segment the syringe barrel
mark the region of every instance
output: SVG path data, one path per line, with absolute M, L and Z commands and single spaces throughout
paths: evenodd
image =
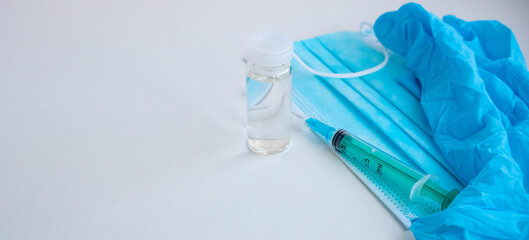
M 331 142 L 333 147 L 338 151 L 365 165 L 376 174 L 380 176 L 394 187 L 410 195 L 412 188 L 424 175 L 405 165 L 393 157 L 343 130 L 339 129 L 334 135 Z M 433 200 L 443 206 L 447 205 L 445 201 L 448 191 L 442 188 L 431 180 L 428 180 L 420 191 L 420 194 Z

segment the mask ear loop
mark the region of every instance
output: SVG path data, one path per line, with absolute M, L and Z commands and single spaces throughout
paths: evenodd
M 389 60 L 389 54 L 386 48 L 382 46 L 382 50 L 385 58 L 381 63 L 376 66 L 372 68 L 356 72 L 348 73 L 326 73 L 314 70 L 302 61 L 301 58 L 294 53 L 293 57 L 302 67 L 306 69 L 313 74 L 319 76 L 327 78 L 355 78 L 367 75 L 378 71 L 386 65 Z M 373 27 L 369 24 L 364 22 L 361 25 L 361 32 L 368 34 L 373 34 L 371 28 Z M 372 37 L 376 40 L 374 36 Z
M 367 75 L 378 71 L 384 67 L 387 63 L 389 60 L 389 54 L 385 48 L 384 48 L 383 52 L 385 57 L 384 61 L 382 62 L 378 65 L 372 68 L 364 70 L 358 72 L 346 73 L 326 73 L 317 71 L 311 68 L 307 65 L 294 53 L 293 56 L 295 60 L 307 70 L 313 74 L 316 75 L 327 78 L 355 78 Z
M 381 44 L 378 41 L 374 35 L 372 25 L 366 22 L 362 22 L 360 26 L 360 32 L 368 36 L 369 36 L 367 41 L 372 44 L 375 43 L 379 43 L 380 49 L 383 53 L 385 58 L 384 58 L 383 62 L 372 68 L 352 73 L 326 73 L 317 71 L 311 68 L 301 60 L 302 59 L 293 52 L 293 57 L 302 67 L 306 69 L 313 74 L 316 75 L 327 78 L 339 78 L 344 79 L 351 78 L 355 78 L 367 75 L 378 71 L 384 67 L 389 60 L 389 54 L 387 49 Z M 305 121 L 309 117 L 303 113 L 293 102 L 291 110 L 293 117 L 293 122 L 297 123 L 295 125 L 304 130 L 309 130 L 308 125 L 307 127 Z

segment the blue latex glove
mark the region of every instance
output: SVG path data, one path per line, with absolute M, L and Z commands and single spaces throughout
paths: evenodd
M 421 103 L 434 133 L 434 138 L 448 162 L 450 170 L 466 183 L 466 187 L 445 211 L 417 219 L 413 222 L 411 228 L 417 239 L 529 239 L 529 197 L 524 186 L 524 175 L 529 176 L 528 162 L 529 156 L 529 77 L 524 60 L 514 37 L 509 29 L 495 21 L 465 22 L 451 16 L 445 17 L 445 22 L 424 10 L 419 4 L 406 4 L 397 11 L 384 14 L 375 23 L 374 30 L 377 37 L 387 48 L 405 57 L 408 66 L 420 81 L 421 91 Z
M 524 188 L 529 192 L 529 112 L 528 108 L 529 98 L 529 74 L 523 56 L 515 38 L 510 29 L 496 21 L 486 21 L 466 22 L 453 16 L 445 16 L 442 20 L 457 30 L 464 40 L 466 44 L 474 53 L 479 73 L 483 80 L 486 90 L 494 104 L 500 112 L 504 126 L 507 132 L 512 156 L 518 163 L 524 175 Z

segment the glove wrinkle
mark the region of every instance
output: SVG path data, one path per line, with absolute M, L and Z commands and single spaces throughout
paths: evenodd
M 414 220 L 411 229 L 417 239 L 519 239 L 527 236 L 529 221 L 529 197 L 527 193 L 529 177 L 529 77 L 523 57 L 513 34 L 508 28 L 496 21 L 484 21 L 468 22 L 449 15 L 442 20 L 426 11 L 418 4 L 410 3 L 402 6 L 398 11 L 383 14 L 375 23 L 374 30 L 377 37 L 386 47 L 405 58 L 407 65 L 420 81 L 421 104 L 433 131 L 434 139 L 449 164 L 450 171 L 467 185 L 446 210 Z

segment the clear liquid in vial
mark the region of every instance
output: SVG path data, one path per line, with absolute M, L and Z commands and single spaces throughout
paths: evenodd
M 268 77 L 249 71 L 247 79 L 247 121 L 248 139 L 247 143 L 249 148 L 256 153 L 265 154 L 275 153 L 283 151 L 288 148 L 290 141 L 290 128 L 291 86 L 292 82 L 290 72 L 289 66 L 284 73 Z

